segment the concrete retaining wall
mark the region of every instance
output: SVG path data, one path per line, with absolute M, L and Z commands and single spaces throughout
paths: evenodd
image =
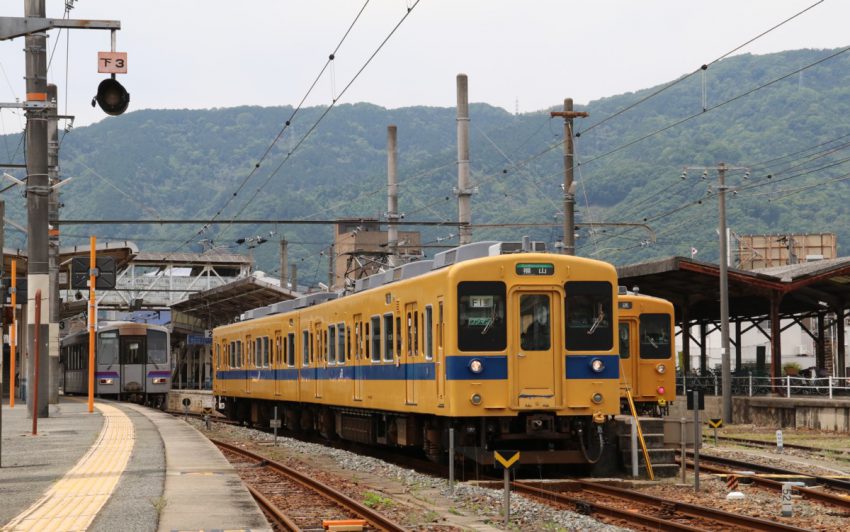
M 762 427 L 781 428 L 801 428 L 850 433 L 850 399 L 764 397 L 733 397 L 733 424 L 751 424 Z M 722 418 L 722 403 L 720 397 L 705 396 L 705 408 L 700 418 L 704 423 L 708 418 Z M 693 411 L 686 411 L 686 398 L 679 395 L 670 408 L 670 418 L 675 419 L 685 417 L 689 420 L 693 418 Z
M 189 413 L 199 414 L 203 414 L 203 409 L 205 406 L 214 407 L 214 398 L 211 390 L 171 390 L 168 395 L 167 404 L 167 411 L 180 413 L 184 413 L 183 399 L 186 398 L 190 399 Z

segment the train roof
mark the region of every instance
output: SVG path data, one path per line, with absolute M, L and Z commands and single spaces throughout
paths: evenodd
M 131 325 L 135 327 L 141 327 L 152 330 L 156 330 L 168 333 L 170 333 L 169 329 L 162 325 L 140 322 L 118 321 L 99 321 L 97 325 L 96 332 L 108 331 L 117 329 L 123 326 Z M 88 334 L 89 330 L 86 328 L 68 335 L 61 339 L 64 340 L 81 335 Z

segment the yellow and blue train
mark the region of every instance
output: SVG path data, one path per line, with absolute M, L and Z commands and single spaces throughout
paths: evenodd
M 664 299 L 627 291 L 622 286 L 618 297 L 619 317 L 618 329 L 621 370 L 621 409 L 624 414 L 631 413 L 626 400 L 626 388 L 630 391 L 638 414 L 660 416 L 668 413 L 670 404 L 675 398 L 675 373 L 674 310 L 673 304 Z
M 433 261 L 413 262 L 357 281 L 352 294 L 318 293 L 251 311 L 240 322 L 213 329 L 214 394 L 227 417 L 266 427 L 278 408 L 284 425 L 291 430 L 316 430 L 326 437 L 371 444 L 418 448 L 434 459 L 445 459 L 452 428 L 458 452 L 483 464 L 493 464 L 493 450 L 521 449 L 523 463 L 589 463 L 599 456 L 604 445 L 603 430 L 620 411 L 617 276 L 611 264 L 579 257 L 535 252 L 520 252 L 512 243 L 478 242 L 436 254 Z

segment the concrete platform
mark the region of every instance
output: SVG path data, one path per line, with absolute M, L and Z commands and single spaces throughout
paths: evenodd
M 50 406 L 50 418 L 38 419 L 38 436 L 31 435 L 32 420 L 27 416 L 26 405 L 19 403 L 11 410 L 6 399 L 3 404 L 2 448 L 0 458 L 0 530 L 34 529 L 111 531 L 116 530 L 154 531 L 227 529 L 234 530 L 271 530 L 269 524 L 230 465 L 204 436 L 182 421 L 161 412 L 134 405 L 98 401 L 95 412 L 88 413 L 85 399 L 60 397 L 60 404 Z

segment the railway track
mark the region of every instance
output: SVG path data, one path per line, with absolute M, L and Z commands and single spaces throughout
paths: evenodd
M 800 477 L 810 479 L 815 483 L 827 486 L 839 493 L 834 493 L 802 486 L 793 486 L 792 491 L 806 499 L 848 510 L 850 510 L 850 483 L 839 479 L 806 475 L 779 468 L 724 458 L 704 455 L 700 453 L 700 471 L 722 475 L 735 474 L 736 470 L 760 471 L 771 474 L 786 475 L 791 478 Z M 757 476 L 745 476 L 738 474 L 738 478 L 745 478 L 754 484 L 781 493 L 783 484 L 779 481 Z M 693 470 L 693 461 L 687 461 L 687 467 Z M 712 463 L 725 466 L 712 465 Z
M 323 521 L 364 521 L 368 530 L 401 531 L 405 529 L 378 512 L 348 497 L 337 490 L 280 463 L 271 461 L 251 452 L 221 441 L 211 440 L 234 465 L 255 499 L 269 514 L 281 530 L 323 529 Z
M 539 485 L 524 482 L 512 482 L 513 489 L 530 497 L 590 515 L 596 514 L 648 530 L 683 531 L 705 530 L 712 531 L 800 531 L 804 529 L 776 522 L 732 513 L 708 507 L 666 499 L 630 490 L 584 480 L 577 480 L 568 482 Z
M 835 454 L 834 458 L 839 460 L 850 461 L 850 456 L 848 456 L 848 451 L 839 449 L 826 449 L 803 445 L 787 443 L 783 443 L 783 448 L 798 450 L 818 454 L 831 453 Z M 716 440 L 724 442 L 739 444 L 746 446 L 776 449 L 776 443 L 772 441 L 760 440 L 730 436 L 718 436 Z M 714 439 L 714 435 L 703 434 L 703 441 L 710 442 Z

